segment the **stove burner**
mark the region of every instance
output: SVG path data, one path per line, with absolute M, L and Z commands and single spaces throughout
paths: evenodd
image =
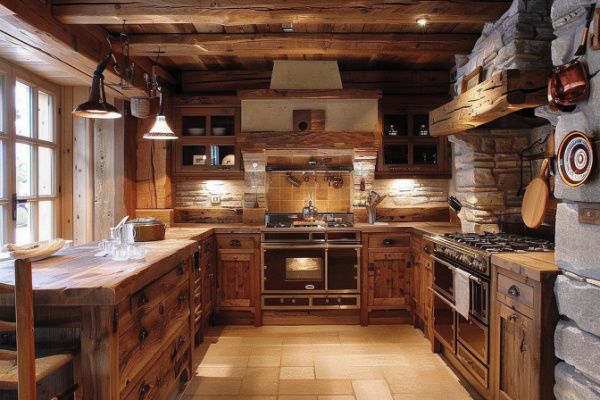
M 269 228 L 288 228 L 292 227 L 292 224 L 290 223 L 286 223 L 281 222 L 277 223 L 269 223 L 266 225 L 268 229 Z
M 328 224 L 327 222 L 327 227 L 332 228 L 349 228 L 353 227 L 353 224 L 348 222 L 329 222 Z
M 486 233 L 482 235 L 465 233 L 450 233 L 443 236 L 447 239 L 471 247 L 492 253 L 503 252 L 548 252 L 554 250 L 554 244 L 548 240 L 505 233 Z

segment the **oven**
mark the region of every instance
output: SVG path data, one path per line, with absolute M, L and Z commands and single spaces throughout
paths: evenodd
M 272 292 L 289 292 L 324 291 L 326 288 L 326 277 L 325 273 L 326 259 L 326 250 L 325 246 L 295 246 L 273 247 L 269 246 L 263 249 L 263 292 L 267 293 Z
M 433 274 L 433 287 L 437 293 L 453 303 L 454 303 L 454 272 L 456 267 L 444 260 L 436 256 L 430 256 L 434 259 Z

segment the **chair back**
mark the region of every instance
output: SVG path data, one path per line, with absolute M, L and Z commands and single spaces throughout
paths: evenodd
M 15 276 L 15 285 L 0 284 L 0 295 L 14 295 L 15 313 L 15 322 L 0 319 L 0 333 L 9 332 L 16 332 L 16 339 L 17 351 L 5 350 L 0 350 L 0 359 L 12 361 L 16 360 L 18 377 L 18 400 L 36 400 L 35 357 L 33 304 L 32 273 L 31 261 L 27 259 L 23 260 L 17 259 L 14 264 Z

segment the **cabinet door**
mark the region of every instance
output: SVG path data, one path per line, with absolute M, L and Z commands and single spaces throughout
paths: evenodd
M 210 317 L 214 310 L 214 294 L 216 286 L 216 280 L 215 267 L 211 257 L 210 259 L 204 261 L 202 273 L 202 290 L 201 292 L 202 300 L 203 318 L 206 319 Z
M 426 337 L 431 338 L 433 335 L 431 324 L 432 320 L 433 304 L 433 293 L 428 289 L 431 287 L 433 279 L 433 274 L 431 268 L 428 268 L 425 257 L 423 255 L 421 264 L 422 268 L 421 281 L 421 315 L 424 322 L 424 332 Z
M 249 307 L 252 302 L 252 274 L 254 262 L 254 254 L 246 253 L 247 254 L 219 253 L 218 284 L 218 307 Z
M 521 314 L 512 310 L 503 304 L 497 301 L 498 316 L 496 320 L 498 324 L 498 336 L 495 340 L 499 341 L 498 352 L 499 362 L 498 399 L 507 400 L 534 400 L 539 398 L 536 388 L 534 361 L 531 347 L 533 342 L 533 321 Z
M 419 253 L 412 253 L 411 258 L 412 262 L 410 274 L 411 280 L 411 285 L 410 285 L 412 300 L 417 317 L 418 316 L 422 318 L 422 309 L 421 305 L 422 299 L 422 282 L 421 278 L 422 274 L 422 268 Z
M 405 307 L 409 307 L 410 285 L 409 267 L 408 267 L 410 255 L 408 251 L 404 253 L 400 252 L 371 252 L 369 256 L 369 269 L 368 273 L 369 289 L 368 299 L 370 306 L 392 306 L 396 307 L 400 306 Z

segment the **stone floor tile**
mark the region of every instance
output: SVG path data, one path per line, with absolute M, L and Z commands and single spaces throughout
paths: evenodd
M 352 384 L 350 380 L 323 380 L 318 379 L 314 380 L 281 380 L 279 386 L 279 395 L 349 395 L 353 394 Z
M 357 400 L 393 400 L 393 398 L 387 383 L 384 379 L 377 380 L 353 380 L 352 384 Z
M 280 369 L 280 374 L 279 379 L 283 380 L 290 379 L 315 379 L 315 374 L 313 366 L 307 367 L 288 367 L 282 366 Z
M 279 367 L 281 362 L 281 355 L 251 355 L 248 360 L 247 367 Z

